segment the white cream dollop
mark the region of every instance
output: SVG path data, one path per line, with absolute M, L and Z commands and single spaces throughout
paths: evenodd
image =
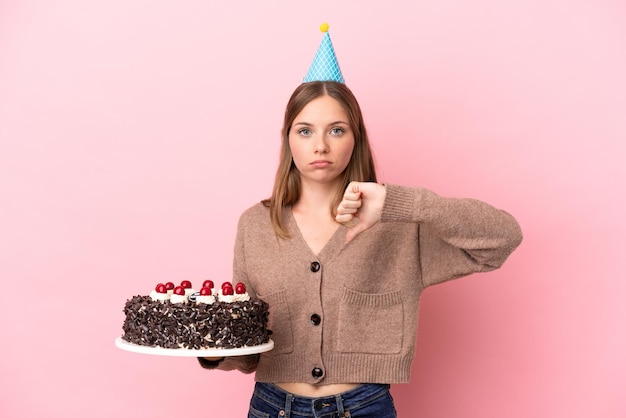
M 202 304 L 200 303 L 209 304 L 214 304 L 216 300 L 215 296 L 213 295 L 200 295 L 196 297 L 196 304 Z
M 170 295 L 167 293 L 160 293 L 153 289 L 149 296 L 154 301 L 159 301 L 163 302 L 170 299 Z
M 243 294 L 223 295 L 221 291 L 218 292 L 218 297 L 219 301 L 227 303 L 240 302 L 242 302 L 250 300 L 249 294 L 247 292 Z
M 170 302 L 174 304 L 187 302 L 188 300 L 188 296 L 186 295 L 171 294 Z

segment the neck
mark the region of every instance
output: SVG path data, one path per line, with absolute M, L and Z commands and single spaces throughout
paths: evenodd
M 298 200 L 294 206 L 294 209 L 300 212 L 316 213 L 329 213 L 329 209 L 336 192 L 336 184 L 317 184 L 302 184 L 301 193 Z

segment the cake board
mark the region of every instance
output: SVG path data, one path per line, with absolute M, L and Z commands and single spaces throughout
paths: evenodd
M 221 357 L 240 356 L 256 354 L 269 351 L 274 348 L 274 343 L 271 339 L 266 343 L 255 346 L 235 348 L 230 349 L 220 348 L 192 349 L 181 348 L 175 349 L 171 349 L 159 347 L 142 346 L 125 341 L 121 336 L 115 339 L 115 346 L 126 351 L 142 354 L 146 354 L 166 356 L 177 357 Z

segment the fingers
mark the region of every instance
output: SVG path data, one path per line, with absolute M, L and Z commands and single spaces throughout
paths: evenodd
M 357 191 L 353 191 L 348 188 L 344 194 L 343 200 L 340 203 L 337 208 L 336 214 L 336 221 L 342 223 L 346 223 L 352 220 L 362 205 L 361 193 Z
M 343 200 L 346 201 L 357 201 L 361 199 L 362 195 L 362 194 L 359 188 L 359 183 L 355 182 L 351 182 L 346 189 L 344 193 Z
M 361 199 L 355 200 L 348 200 L 344 199 L 340 203 L 337 208 L 337 213 L 340 214 L 352 214 L 358 211 L 362 204 L 362 200 Z
M 346 192 L 349 193 L 360 193 L 360 188 L 359 190 L 360 183 L 354 181 L 349 183 L 347 189 L 346 187 Z
M 340 223 L 346 223 L 350 221 L 355 217 L 358 210 L 361 206 L 361 201 L 347 201 L 343 200 L 339 205 L 337 209 L 336 221 Z
M 353 238 L 374 225 L 379 221 L 384 203 L 386 194 L 386 188 L 382 185 L 371 182 L 351 182 L 346 189 L 341 202 L 336 209 L 336 221 L 345 224 L 350 223 L 350 229 L 347 233 L 346 238 L 346 242 L 350 242 Z M 357 222 L 350 222 L 356 219 Z
M 350 222 L 354 217 L 354 215 L 352 214 L 337 214 L 335 218 L 336 222 L 344 224 Z

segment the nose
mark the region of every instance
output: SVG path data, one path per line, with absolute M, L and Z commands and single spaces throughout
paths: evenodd
M 316 153 L 326 153 L 329 151 L 327 137 L 324 135 L 320 136 L 319 136 L 314 145 L 314 149 Z

